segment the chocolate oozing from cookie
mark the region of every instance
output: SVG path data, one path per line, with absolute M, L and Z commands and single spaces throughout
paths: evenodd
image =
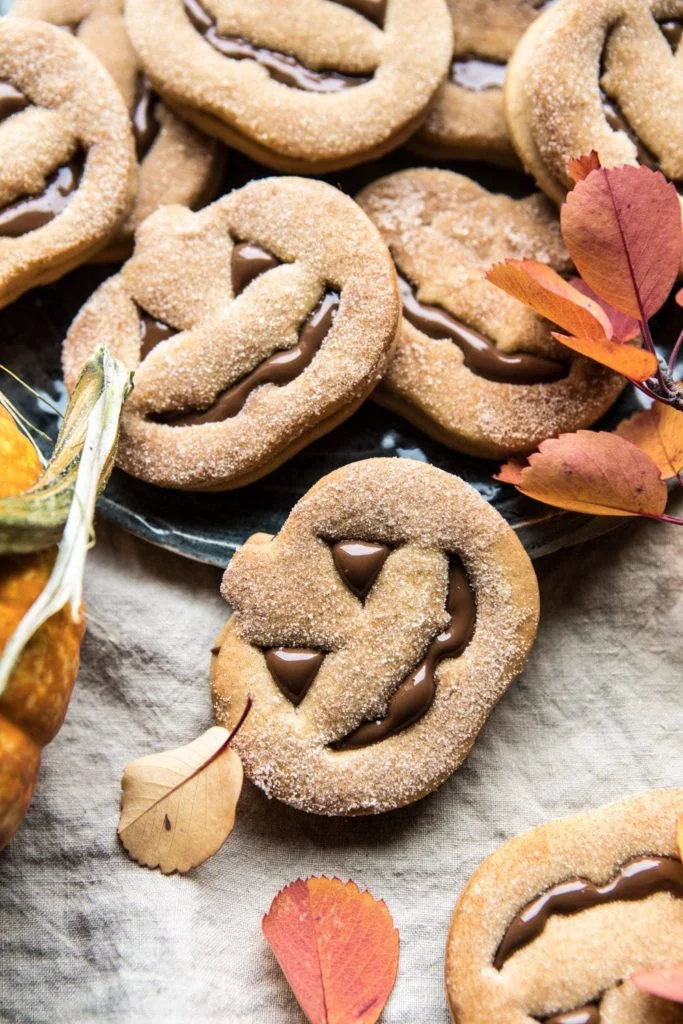
M 240 412 L 250 394 L 261 385 L 270 383 L 281 386 L 291 382 L 310 364 L 320 348 L 332 325 L 340 300 L 339 293 L 329 288 L 301 327 L 298 343 L 292 348 L 277 352 L 265 360 L 235 384 L 223 391 L 208 408 L 177 414 L 155 414 L 152 419 L 173 426 L 189 426 L 220 422 L 236 415 Z
M 673 52 L 676 53 L 683 37 L 683 21 L 672 19 L 658 22 L 660 28 L 668 42 Z
M 14 114 L 19 112 L 31 105 L 31 101 L 23 93 L 7 82 L 0 82 L 0 123 Z
M 387 0 L 333 0 L 338 4 L 352 9 L 363 15 L 366 19 L 372 22 L 382 29 L 386 12 Z
M 464 565 L 459 557 L 452 555 L 449 568 L 449 581 L 446 608 L 451 617 L 450 623 L 445 630 L 434 638 L 417 667 L 401 682 L 389 701 L 387 713 L 383 718 L 363 723 L 344 738 L 332 744 L 333 750 L 346 751 L 365 747 L 397 734 L 418 721 L 425 715 L 433 702 L 436 691 L 435 670 L 442 658 L 459 656 L 471 641 L 476 621 L 476 603 Z
M 448 339 L 454 342 L 463 352 L 465 366 L 480 377 L 496 382 L 523 385 L 530 385 L 557 381 L 567 376 L 569 366 L 562 362 L 524 353 L 504 353 L 490 340 L 468 326 L 457 320 L 443 308 L 420 302 L 412 284 L 399 273 L 398 277 L 403 303 L 403 313 L 407 320 L 429 337 L 436 339 Z
M 0 237 L 19 237 L 44 226 L 65 210 L 78 188 L 83 173 L 84 161 L 84 154 L 79 154 L 68 163 L 57 169 L 47 180 L 43 191 L 35 195 L 24 196 L 0 208 Z
M 144 310 L 140 308 L 140 334 L 141 338 L 140 351 L 140 360 L 144 359 L 158 344 L 177 334 L 179 332 L 163 321 L 156 319 Z
M 306 648 L 286 648 L 282 647 L 268 650 L 263 653 L 269 671 L 281 692 L 296 706 L 300 704 L 310 687 L 325 657 L 324 652 Z
M 545 1018 L 543 1024 L 600 1024 L 601 1016 L 599 1007 L 593 1003 L 577 1009 L 555 1015 L 549 1018 Z
M 156 112 L 159 98 L 152 88 L 151 84 L 145 75 L 141 73 L 137 77 L 135 102 L 131 116 L 136 148 L 137 161 L 142 161 L 150 150 L 159 133 L 161 127 Z
M 362 600 L 366 598 L 392 549 L 385 544 L 353 540 L 341 540 L 332 545 L 332 554 L 335 566 L 344 582 L 351 591 Z
M 197 0 L 183 0 L 185 10 L 192 25 L 206 40 L 210 45 L 225 57 L 236 60 L 254 60 L 266 69 L 271 78 L 289 87 L 312 92 L 329 93 L 359 86 L 371 80 L 371 75 L 351 75 L 332 70 L 316 70 L 307 66 L 292 55 L 257 45 L 241 35 L 229 36 L 220 34 L 215 20 Z
M 231 275 L 233 292 L 236 297 L 257 277 L 263 273 L 280 265 L 281 261 L 268 250 L 251 242 L 241 242 L 234 245 L 231 257 Z
M 543 931 L 550 917 L 557 914 L 569 915 L 616 901 L 637 901 L 659 892 L 668 892 L 677 897 L 683 898 L 683 865 L 680 860 L 670 857 L 649 856 L 632 859 L 622 866 L 615 876 L 603 886 L 597 886 L 585 879 L 577 878 L 556 885 L 527 904 L 511 921 L 494 957 L 493 966 L 500 971 L 507 960 L 516 952 L 536 939 Z
M 475 92 L 502 88 L 505 79 L 507 64 L 479 58 L 473 55 L 467 55 L 453 60 L 449 74 L 450 81 L 464 89 Z

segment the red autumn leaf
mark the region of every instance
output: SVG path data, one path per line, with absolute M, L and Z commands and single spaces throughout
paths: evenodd
M 683 964 L 675 966 L 662 968 L 646 971 L 640 971 L 633 974 L 630 979 L 640 990 L 657 997 L 679 1003 L 683 1003 Z
M 640 334 L 640 328 L 638 320 L 618 310 L 595 292 L 588 284 L 578 277 L 574 277 L 569 281 L 575 288 L 600 305 L 610 320 L 613 332 L 613 340 L 617 342 L 626 342 L 636 339 Z
M 596 515 L 657 517 L 666 510 L 667 490 L 657 467 L 645 453 L 628 441 L 612 433 L 581 430 L 542 442 L 538 452 L 529 456 L 527 466 L 520 468 L 518 460 L 505 464 L 495 479 L 514 484 L 524 495 L 563 509 Z
M 343 883 L 337 878 L 313 877 L 291 883 L 278 893 L 263 921 L 263 931 L 301 1007 L 311 1024 L 375 1024 L 384 1007 L 396 980 L 399 950 L 399 936 L 385 903 L 360 890 L 353 882 Z
M 619 424 L 616 430 L 616 434 L 634 444 L 647 454 L 658 467 L 663 480 L 673 479 L 683 468 L 683 412 L 661 402 L 654 402 L 650 409 L 637 412 Z
M 549 266 L 532 260 L 513 260 L 509 259 L 490 268 L 486 275 L 487 279 L 549 320 L 576 336 L 595 340 L 613 337 L 610 320 L 600 305 L 577 290 Z
M 640 320 L 649 320 L 665 301 L 676 279 L 683 249 L 680 203 L 674 186 L 666 181 L 662 174 L 645 167 L 625 167 L 595 170 L 569 193 L 561 211 L 561 222 L 563 237 L 581 277 L 597 292 L 619 310 Z
M 678 305 L 683 306 L 683 287 L 677 291 L 675 296 L 675 300 Z
M 644 381 L 653 375 L 657 368 L 657 361 L 654 354 L 629 344 L 625 344 L 605 339 L 578 338 L 553 332 L 553 338 L 567 347 L 586 357 L 596 361 L 634 381 Z
M 600 160 L 597 152 L 593 149 L 590 154 L 582 156 L 578 158 L 571 158 L 568 162 L 568 172 L 575 184 L 584 179 L 593 171 L 601 168 Z

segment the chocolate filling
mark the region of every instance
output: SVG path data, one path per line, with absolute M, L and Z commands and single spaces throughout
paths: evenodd
M 269 251 L 251 242 L 234 243 L 231 258 L 231 275 L 233 292 L 236 297 L 257 277 L 263 273 L 280 265 L 281 261 Z
M 131 116 L 137 156 L 138 161 L 142 161 L 151 148 L 159 133 L 161 127 L 156 114 L 159 98 L 153 90 L 149 81 L 145 75 L 140 73 L 137 78 L 135 103 Z
M 456 343 L 463 353 L 465 366 L 475 374 L 491 381 L 523 385 L 554 382 L 567 376 L 568 367 L 565 363 L 524 353 L 502 353 L 493 342 L 453 317 L 445 310 L 440 307 L 423 303 L 418 299 L 415 288 L 399 273 L 399 282 L 403 303 L 403 313 L 407 320 L 428 336 L 435 339 L 448 339 Z
M 265 360 L 234 385 L 222 392 L 210 406 L 203 410 L 195 410 L 179 414 L 155 414 L 151 419 L 174 426 L 189 426 L 220 422 L 239 414 L 252 390 L 266 383 L 272 383 L 281 386 L 291 382 L 311 363 L 332 325 L 340 300 L 337 292 L 328 289 L 301 328 L 298 344 L 289 349 L 277 352 Z
M 389 546 L 382 544 L 351 540 L 343 540 L 332 545 L 332 554 L 335 566 L 346 585 L 359 599 L 364 600 L 372 587 L 391 550 Z
M 78 155 L 67 164 L 61 167 L 47 179 L 44 190 L 36 195 L 21 197 L 0 209 L 0 237 L 19 237 L 44 226 L 61 213 L 69 204 L 79 185 L 83 171 L 84 159 L 82 155 Z
M 281 647 L 265 651 L 264 657 L 270 673 L 280 690 L 295 706 L 299 705 L 308 691 L 320 667 L 325 656 L 324 652 L 303 648 L 287 648 Z
M 463 563 L 456 555 L 450 560 L 449 584 L 446 608 L 451 617 L 451 621 L 444 632 L 440 633 L 430 644 L 425 655 L 418 665 L 400 684 L 390 699 L 386 716 L 378 720 L 365 722 L 341 740 L 333 744 L 335 750 L 351 750 L 365 747 L 402 731 L 422 718 L 431 706 L 436 692 L 435 670 L 442 658 L 459 656 L 470 642 L 474 631 L 476 619 L 476 604 Z
M 153 317 L 144 310 L 140 309 L 140 335 L 141 339 L 140 350 L 140 359 L 141 361 L 160 343 L 177 334 L 179 332 L 164 322 Z
M 238 60 L 247 59 L 253 60 L 265 67 L 271 77 L 289 87 L 312 92 L 334 92 L 362 85 L 371 80 L 371 75 L 351 75 L 331 70 L 316 70 L 308 67 L 291 55 L 259 46 L 241 36 L 225 36 L 219 33 L 215 20 L 197 0 L 183 0 L 186 13 L 193 26 L 211 46 L 227 58 Z
M 683 897 L 683 864 L 676 858 L 651 856 L 629 860 L 607 884 L 599 886 L 580 878 L 569 880 L 553 887 L 530 902 L 513 918 L 507 929 L 494 958 L 493 965 L 498 971 L 513 954 L 533 941 L 542 933 L 550 917 L 556 914 L 569 915 L 616 901 L 637 901 L 659 892 L 668 892 L 675 896 Z
M 482 59 L 470 55 L 453 59 L 449 75 L 451 82 L 469 91 L 478 92 L 502 88 L 508 64 Z
M 27 97 L 8 82 L 0 82 L 0 122 L 5 120 L 14 114 L 19 112 L 31 105 L 31 101 Z
M 683 22 L 679 20 L 666 20 L 658 23 L 661 30 L 668 42 L 673 52 L 676 53 L 679 45 L 683 36 Z
M 386 12 L 387 0 L 333 0 L 338 4 L 352 9 L 359 13 L 379 27 L 383 27 Z
M 544 1024 L 600 1024 L 601 1014 L 598 1006 L 591 1004 L 574 1010 L 561 1013 L 545 1019 Z

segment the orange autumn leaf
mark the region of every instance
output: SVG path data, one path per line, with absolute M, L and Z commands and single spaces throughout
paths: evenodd
M 678 305 L 683 306 L 683 287 L 676 292 L 675 296 L 675 300 Z
M 610 319 L 613 332 L 613 340 L 619 342 L 626 342 L 638 338 L 640 334 L 640 326 L 638 320 L 618 310 L 607 302 L 579 277 L 573 277 L 569 281 L 575 288 L 599 304 Z
M 584 179 L 594 170 L 600 169 L 601 165 L 598 153 L 593 149 L 590 154 L 575 158 L 571 158 L 568 162 L 568 172 L 575 184 Z
M 538 452 L 529 456 L 527 466 L 514 459 L 502 467 L 496 479 L 513 484 L 526 496 L 563 509 L 596 515 L 656 517 L 664 513 L 667 499 L 667 489 L 656 466 L 649 456 L 628 441 L 614 434 L 582 430 L 542 442 Z
M 631 982 L 642 991 L 654 996 L 674 1002 L 683 1003 L 683 964 L 680 965 L 636 972 L 630 978 Z
M 581 293 L 550 267 L 533 260 L 513 260 L 509 259 L 490 268 L 486 275 L 487 279 L 546 318 L 577 337 L 598 340 L 612 338 L 612 328 L 609 318 L 599 304 Z
M 385 903 L 360 890 L 351 880 L 345 884 L 336 878 L 313 877 L 293 882 L 278 893 L 263 921 L 263 931 L 303 1011 L 311 1024 L 375 1024 L 384 1007 L 396 980 L 399 950 L 399 937 Z
M 619 424 L 616 433 L 647 453 L 658 467 L 663 480 L 673 479 L 683 468 L 683 412 L 661 402 L 655 402 L 650 409 L 637 412 Z
M 553 338 L 568 348 L 609 368 L 635 381 L 643 381 L 654 375 L 657 369 L 657 361 L 654 354 L 629 344 L 625 344 L 606 339 L 579 338 L 553 332 Z
M 594 170 L 569 193 L 561 211 L 561 226 L 564 239 L 573 261 L 584 281 L 616 308 L 640 320 L 648 320 L 664 303 L 676 279 L 683 251 L 683 232 L 681 226 L 681 207 L 675 187 L 660 174 L 645 167 L 624 167 Z

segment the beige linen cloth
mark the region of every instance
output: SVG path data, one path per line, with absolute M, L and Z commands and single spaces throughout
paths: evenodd
M 80 675 L 64 728 L 45 754 L 38 794 L 19 834 L 0 857 L 0 1020 L 14 1024 L 113 1022 L 301 1024 L 304 1020 L 262 935 L 261 918 L 279 889 L 294 878 L 323 873 L 353 880 L 387 902 L 402 936 L 399 976 L 382 1024 L 446 1024 L 448 1017 L 442 983 L 444 945 L 451 909 L 469 874 L 502 841 L 546 819 L 595 807 L 651 786 L 683 783 L 682 614 L 683 529 L 634 521 L 609 536 L 538 562 L 542 597 L 541 630 L 527 668 L 490 719 L 466 764 L 435 794 L 408 809 L 371 819 L 333 820 L 309 816 L 270 801 L 246 782 L 233 835 L 214 858 L 186 877 L 165 877 L 131 863 L 116 838 L 121 772 L 130 759 L 190 741 L 211 724 L 208 678 L 209 648 L 227 613 L 218 591 L 220 572 L 155 549 L 100 521 L 96 548 L 89 558 L 86 591 L 89 619 Z

